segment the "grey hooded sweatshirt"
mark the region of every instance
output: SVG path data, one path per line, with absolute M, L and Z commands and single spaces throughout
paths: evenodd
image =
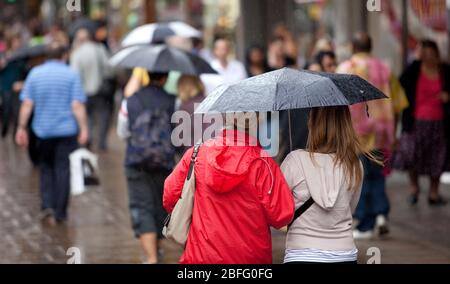
M 316 203 L 294 222 L 288 233 L 286 243 L 286 249 L 315 249 L 333 251 L 348 251 L 356 248 L 352 233 L 352 214 L 356 208 L 361 194 L 362 183 L 350 189 L 344 173 L 343 167 L 334 164 L 334 154 L 322 154 L 314 153 L 312 160 L 310 153 L 302 150 L 297 150 L 288 155 L 281 167 L 287 181 L 292 191 L 297 209 L 311 197 Z

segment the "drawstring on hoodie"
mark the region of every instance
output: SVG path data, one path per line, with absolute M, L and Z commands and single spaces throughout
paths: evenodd
M 268 193 L 270 195 L 271 195 L 274 187 L 274 177 L 272 171 L 270 167 L 270 165 L 266 160 L 262 158 L 258 158 L 258 160 L 262 160 L 268 167 L 271 177 L 272 182 L 271 187 Z

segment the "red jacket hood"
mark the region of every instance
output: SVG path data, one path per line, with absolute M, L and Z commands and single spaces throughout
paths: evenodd
M 246 179 L 249 170 L 252 163 L 256 160 L 262 157 L 263 151 L 255 138 L 243 132 L 232 130 L 223 130 L 223 132 L 216 138 L 205 143 L 204 147 L 206 148 L 207 172 L 205 183 L 213 190 L 220 193 L 226 193 L 233 190 Z

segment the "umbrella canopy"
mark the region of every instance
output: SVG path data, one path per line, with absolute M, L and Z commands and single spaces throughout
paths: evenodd
M 337 74 L 321 73 L 284 68 L 245 80 L 233 85 L 224 85 L 213 91 L 197 109 L 196 113 L 203 113 L 217 112 L 221 113 L 234 112 L 266 112 L 317 107 L 347 105 L 373 100 L 387 98 L 382 92 L 366 81 L 358 76 Z
M 215 74 L 217 73 L 205 60 L 189 52 L 163 45 L 146 46 L 134 46 L 126 48 L 120 51 L 111 58 L 110 62 L 113 66 L 127 68 L 132 68 L 139 67 L 144 68 L 151 72 L 164 73 L 168 73 L 172 71 L 177 71 L 183 74 L 197 76 L 201 74 Z
M 22 60 L 26 60 L 47 55 L 47 45 L 43 44 L 42 45 L 38 45 L 27 47 L 22 48 L 12 54 L 8 59 L 8 63 L 9 63 Z
M 203 35 L 201 32 L 183 22 L 171 22 L 169 23 L 157 23 L 144 25 L 137 28 L 132 31 L 126 36 L 122 42 L 122 47 L 127 47 L 135 45 L 146 44 L 155 44 L 164 43 L 167 38 L 173 36 L 178 36 L 188 38 L 199 38 Z

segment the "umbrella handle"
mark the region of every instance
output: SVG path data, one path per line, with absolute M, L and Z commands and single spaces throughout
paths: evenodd
M 288 112 L 288 116 L 289 130 L 289 138 L 290 148 L 290 152 L 293 152 L 293 147 L 292 130 L 292 126 L 291 115 L 291 111 L 289 108 Z

